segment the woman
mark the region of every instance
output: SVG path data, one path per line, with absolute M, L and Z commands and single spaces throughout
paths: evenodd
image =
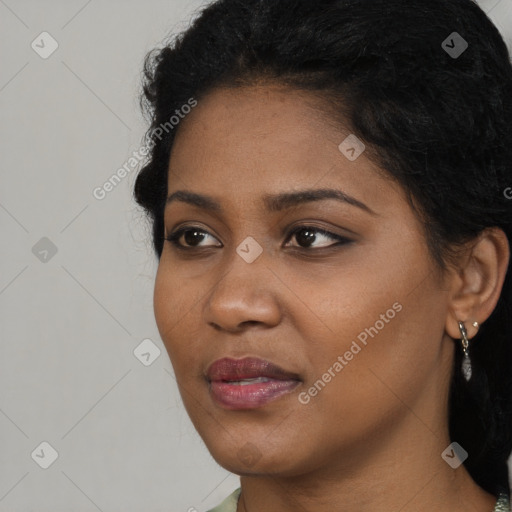
M 306 511 L 510 511 L 507 461 L 512 447 L 512 297 L 509 242 L 512 232 L 512 65 L 503 39 L 479 6 L 468 0 L 219 0 L 204 9 L 187 32 L 146 58 L 144 104 L 153 120 L 148 135 L 152 152 L 137 178 L 134 195 L 153 223 L 153 245 L 159 261 L 154 297 L 156 323 L 173 365 L 183 401 L 193 423 L 214 458 L 222 467 L 241 476 L 241 485 L 215 512 Z

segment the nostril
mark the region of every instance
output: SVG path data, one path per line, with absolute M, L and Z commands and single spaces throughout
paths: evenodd
M 240 324 L 241 326 L 250 325 L 257 325 L 261 323 L 258 321 L 245 321 Z

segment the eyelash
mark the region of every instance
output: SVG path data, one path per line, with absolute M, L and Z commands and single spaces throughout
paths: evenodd
M 328 249 L 337 246 L 347 245 L 353 241 L 345 237 L 314 226 L 302 225 L 294 228 L 289 232 L 286 239 L 286 243 L 290 241 L 292 237 L 302 230 L 306 230 L 315 232 L 315 234 L 320 234 L 332 239 L 337 241 L 329 246 L 316 248 L 316 250 L 323 249 Z M 206 247 L 215 247 L 213 246 L 200 246 L 192 247 L 184 246 L 179 243 L 179 240 L 183 234 L 189 231 L 194 231 L 214 237 L 208 231 L 190 226 L 185 226 L 178 229 L 166 237 L 165 240 L 173 244 L 173 246 L 182 251 L 191 251 L 197 249 L 202 249 Z M 295 246 L 295 248 L 306 250 L 311 250 L 311 248 Z

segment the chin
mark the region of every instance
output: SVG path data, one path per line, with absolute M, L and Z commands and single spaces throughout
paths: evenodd
M 209 443 L 205 441 L 207 447 L 210 453 L 219 465 L 232 473 L 242 476 L 259 476 L 268 475 L 295 476 L 303 472 L 300 468 L 306 464 L 297 459 L 297 443 L 287 443 L 283 440 L 280 444 L 264 445 L 264 441 L 253 440 L 248 436 L 240 436 L 240 439 L 231 437 L 229 442 L 223 443 L 215 442 Z

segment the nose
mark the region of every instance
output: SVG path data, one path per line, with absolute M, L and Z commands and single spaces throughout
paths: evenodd
M 279 282 L 267 266 L 263 255 L 251 263 L 245 262 L 236 252 L 229 262 L 222 276 L 212 289 L 206 302 L 204 314 L 206 322 L 215 328 L 231 332 L 239 332 L 251 325 L 259 325 L 267 327 L 275 327 L 281 320 L 281 311 L 277 295 Z

